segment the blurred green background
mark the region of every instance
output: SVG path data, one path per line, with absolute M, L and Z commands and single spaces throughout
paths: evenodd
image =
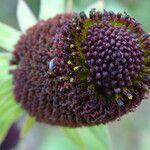
M 118 122 L 109 123 L 109 129 L 111 136 L 113 148 L 115 150 L 150 150 L 150 108 L 149 99 L 144 101 L 140 107 L 133 113 L 131 113 L 124 117 Z M 66 146 L 71 150 L 73 149 L 69 142 L 70 141 L 66 142 L 65 137 L 59 132 L 57 128 L 51 127 L 41 124 L 37 124 L 25 138 L 21 140 L 18 146 L 18 150 L 28 150 L 32 149 L 41 150 L 65 150 Z M 132 16 L 141 23 L 146 31 L 150 33 L 150 0 L 104 0 L 106 10 L 120 11 L 124 12 L 125 11 Z M 17 29 L 20 29 L 16 18 L 16 14 L 17 0 L 0 0 L 0 21 L 12 26 Z M 93 4 L 98 0 L 72 0 L 73 6 L 72 8 L 76 11 L 84 10 L 88 7 L 94 6 Z M 26 1 L 30 7 L 37 18 L 39 13 L 40 4 L 40 0 L 26 0 Z M 66 3 L 66 8 L 68 7 Z M 75 149 L 78 150 L 78 148 Z
M 106 8 L 110 10 L 112 9 L 115 10 L 119 10 L 126 11 L 131 15 L 137 19 L 144 27 L 146 31 L 149 31 L 150 29 L 150 0 L 104 0 L 105 3 L 107 7 Z M 8 24 L 14 26 L 12 27 L 18 28 L 18 26 L 16 18 L 16 13 L 17 1 L 19 0 L 0 0 L 0 21 Z M 72 0 L 74 4 L 75 8 L 76 11 L 83 9 L 84 11 L 84 9 L 92 4 L 98 0 Z M 27 2 L 34 13 L 37 18 L 40 6 L 40 0 L 26 0 L 26 2 Z

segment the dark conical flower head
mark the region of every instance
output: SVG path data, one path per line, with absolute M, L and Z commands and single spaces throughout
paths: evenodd
M 129 112 L 134 110 L 148 94 L 148 90 L 150 86 L 150 36 L 144 32 L 140 24 L 135 21 L 135 20 L 125 13 L 123 14 L 104 11 L 103 13 L 99 12 L 94 9 L 93 8 L 87 17 L 83 11 L 79 14 L 62 14 L 45 21 L 41 21 L 36 25 L 28 30 L 26 34 L 22 36 L 15 49 L 11 63 L 17 65 L 16 69 L 12 71 L 14 78 L 14 94 L 18 102 L 20 102 L 30 115 L 35 116 L 38 121 L 56 125 L 75 127 L 80 126 L 89 126 L 99 124 L 103 124 L 117 119 Z

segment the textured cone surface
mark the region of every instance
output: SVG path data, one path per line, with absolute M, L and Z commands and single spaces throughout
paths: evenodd
M 132 18 L 127 15 L 115 14 L 112 12 L 106 12 L 102 13 L 92 10 L 88 18 L 84 13 L 79 14 L 64 14 L 56 16 L 55 18 L 44 21 L 40 21 L 33 27 L 29 29 L 25 35 L 23 35 L 17 44 L 13 53 L 13 58 L 11 63 L 18 66 L 15 70 L 11 71 L 14 76 L 14 94 L 16 99 L 29 114 L 36 117 L 37 121 L 43 122 L 56 125 L 73 127 L 84 126 L 89 126 L 99 124 L 103 124 L 118 119 L 123 115 L 134 110 L 141 102 L 147 94 L 150 83 L 149 69 L 150 65 L 149 60 L 150 40 L 148 35 L 144 32 L 139 24 Z

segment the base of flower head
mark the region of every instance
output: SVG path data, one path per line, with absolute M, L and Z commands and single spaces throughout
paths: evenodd
M 30 115 L 36 117 L 36 120 L 40 122 L 44 122 L 48 124 L 57 125 L 59 126 L 70 127 L 91 126 L 101 124 L 105 124 L 119 119 L 124 115 L 130 112 L 133 112 L 138 105 L 140 105 L 141 102 L 144 97 L 144 93 L 141 89 L 137 90 L 137 97 L 132 100 L 127 100 L 125 96 L 121 104 L 119 100 L 117 101 L 108 101 L 108 102 L 104 99 L 97 99 L 92 95 L 82 89 L 76 89 L 70 93 L 68 99 L 57 97 L 53 98 L 48 102 L 50 103 L 44 102 L 44 96 L 43 98 L 43 102 L 39 99 L 33 99 L 30 103 L 29 101 L 25 103 L 25 99 L 23 103 L 23 101 L 18 100 L 18 102 L 21 102 L 24 109 L 27 110 Z M 20 99 L 20 96 L 15 98 Z

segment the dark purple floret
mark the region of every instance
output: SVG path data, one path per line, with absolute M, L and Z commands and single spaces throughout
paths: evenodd
M 144 32 L 140 24 L 126 14 L 115 14 L 112 12 L 105 11 L 102 13 L 92 9 L 88 18 L 83 11 L 79 14 L 62 14 L 45 21 L 41 21 L 27 31 L 26 35 L 23 35 L 17 44 L 13 53 L 13 58 L 11 63 L 17 65 L 16 69 L 12 71 L 14 78 L 14 94 L 17 101 L 21 103 L 23 108 L 31 115 L 35 117 L 38 121 L 56 125 L 73 127 L 84 126 L 88 126 L 107 123 L 116 120 L 125 114 L 134 110 L 148 94 L 148 90 L 150 86 L 150 36 Z
M 102 25 L 94 25 L 89 28 L 87 34 L 86 38 L 83 42 L 83 50 L 86 57 L 87 65 L 90 66 L 90 75 L 93 80 L 99 88 L 102 88 L 103 92 L 112 94 L 121 93 L 123 89 L 121 88 L 128 88 L 132 87 L 133 83 L 136 79 L 137 76 L 143 68 L 144 66 L 144 53 L 139 44 L 138 43 L 138 38 L 133 35 L 124 27 L 113 27 L 112 25 L 108 25 L 103 28 Z

